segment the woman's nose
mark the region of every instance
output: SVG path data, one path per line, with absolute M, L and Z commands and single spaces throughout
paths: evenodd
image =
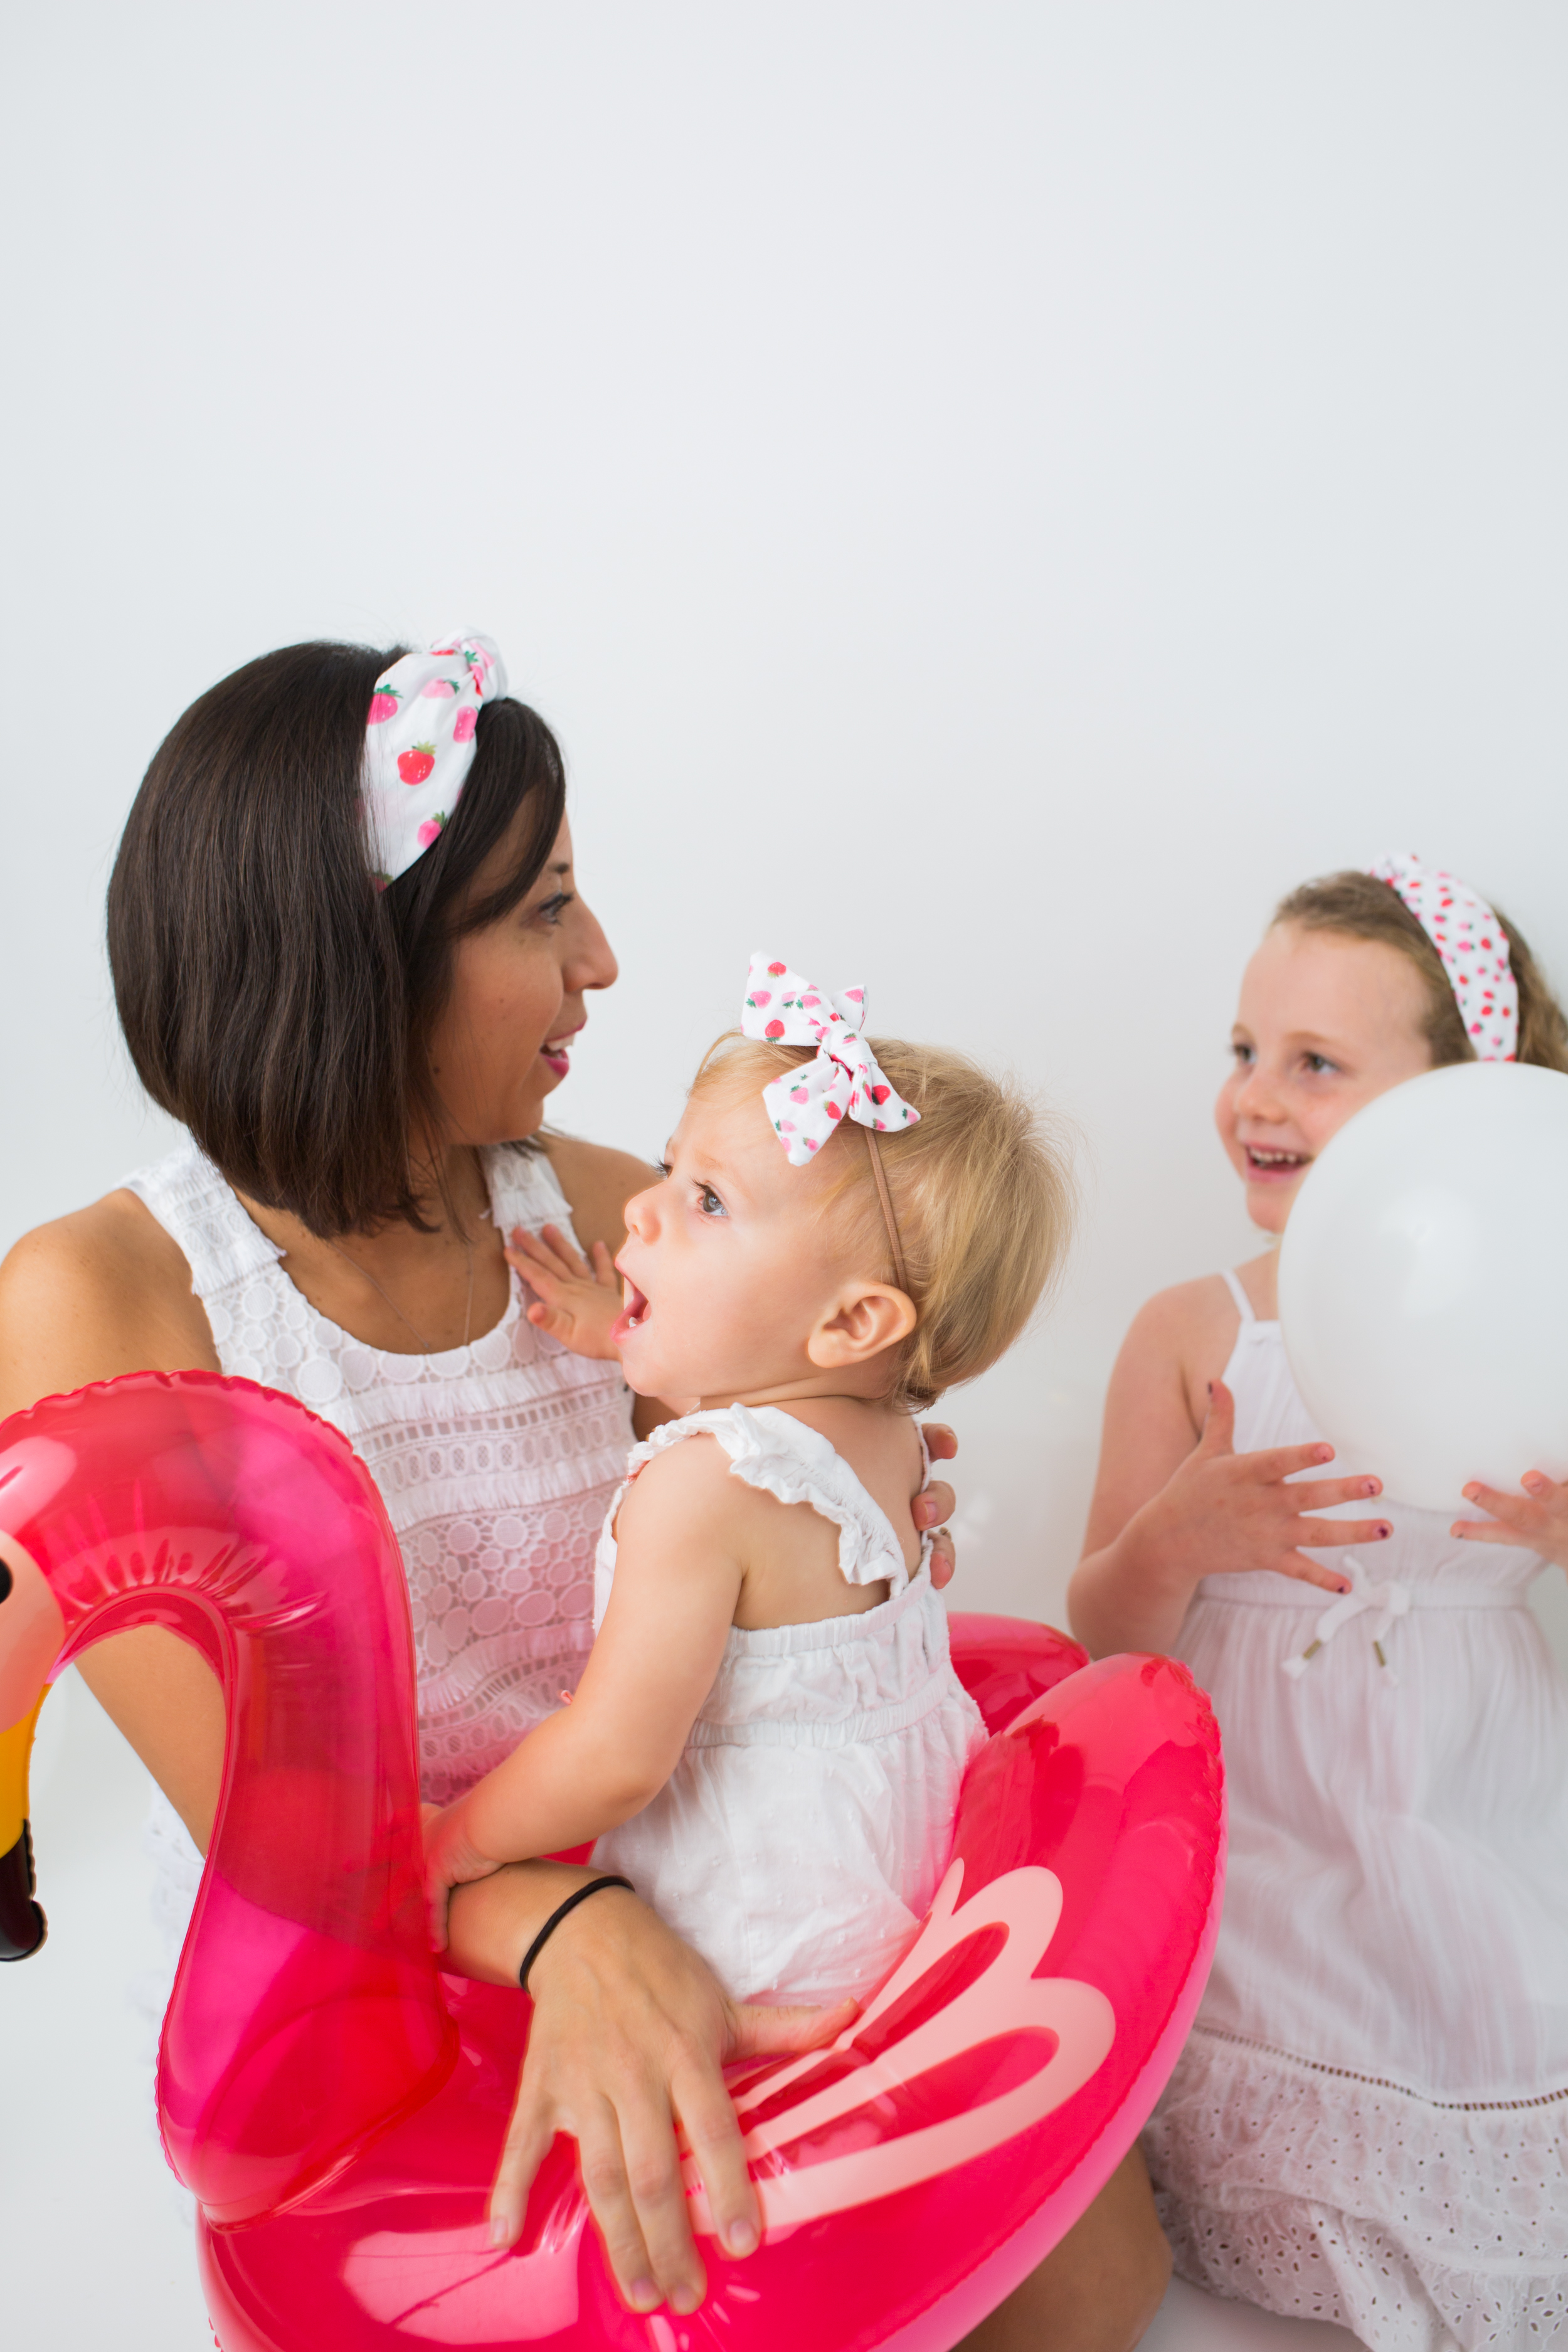
M 574 927 L 568 959 L 563 976 L 565 988 L 571 992 L 608 988 L 618 977 L 618 963 L 596 916 L 579 900 L 577 911 L 579 920 Z

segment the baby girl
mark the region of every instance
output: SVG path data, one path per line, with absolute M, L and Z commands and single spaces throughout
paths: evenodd
M 831 997 L 761 956 L 752 960 L 742 1031 L 720 1041 L 698 1072 L 660 1182 L 627 1204 L 621 1312 L 574 1255 L 531 1249 L 528 1278 L 542 1302 L 531 1313 L 584 1353 L 616 1353 L 639 1394 L 697 1402 L 634 1450 L 597 1554 L 595 1645 L 575 1697 L 432 1824 L 427 1847 L 433 1899 L 504 1863 L 595 1842 L 595 1864 L 626 1876 L 741 1999 L 828 2002 L 867 1992 L 907 1945 L 946 1866 L 961 1780 L 984 1730 L 950 1662 L 946 1622 L 910 1510 L 928 1468 L 912 1412 L 994 1363 L 1027 1324 L 1060 1258 L 1068 1223 L 1069 1180 L 1026 1100 L 955 1053 L 863 1037 L 861 992 Z

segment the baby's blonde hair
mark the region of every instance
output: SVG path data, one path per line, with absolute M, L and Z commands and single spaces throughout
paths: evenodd
M 973 1379 L 994 1363 L 1022 1333 L 1063 1265 L 1074 1222 L 1076 1193 L 1067 1153 L 1035 1104 L 1012 1082 L 994 1078 L 959 1053 L 889 1039 L 867 1040 L 894 1091 L 921 1113 L 918 1124 L 877 1136 L 918 1320 L 896 1358 L 888 1401 L 900 1409 L 926 1410 L 947 1388 Z M 827 1202 L 842 1202 L 870 1256 L 892 1280 L 892 1254 L 870 1161 L 868 1132 L 847 1119 L 821 1155 L 836 1173 Z M 812 1049 L 752 1039 L 732 1031 L 718 1040 L 703 1059 L 690 1093 L 754 1091 L 814 1057 Z

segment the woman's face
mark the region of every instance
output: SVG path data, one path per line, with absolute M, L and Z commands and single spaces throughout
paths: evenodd
M 1215 1118 L 1227 1153 L 1246 1184 L 1248 1214 L 1259 1229 L 1280 1234 L 1305 1173 L 1319 1152 L 1353 1113 L 1374 1097 L 1431 1067 L 1431 1052 L 1423 1026 L 1426 998 L 1420 975 L 1409 959 L 1386 944 L 1281 923 L 1269 932 L 1245 972 L 1231 1044 L 1236 1064 L 1218 1097 Z
M 586 1022 L 584 993 L 612 984 L 618 968 L 599 924 L 574 888 L 570 827 L 563 822 L 542 872 L 521 904 L 491 925 L 460 938 L 456 946 L 450 996 L 431 1034 L 429 1065 L 444 1118 L 444 1141 L 482 1145 L 526 1138 L 541 1126 L 548 1096 L 569 1073 L 571 1041 Z M 526 816 L 523 812 L 475 879 L 477 898 L 500 884 L 519 856 Z

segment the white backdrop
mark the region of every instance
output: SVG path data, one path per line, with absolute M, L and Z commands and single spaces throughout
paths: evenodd
M 826 981 L 866 980 L 877 1024 L 957 1044 L 1026 1073 L 1082 1133 L 1089 1205 L 1072 1278 L 1049 1328 L 951 1409 L 964 1439 L 965 1600 L 1056 1614 L 1080 1531 L 1105 1374 L 1129 1316 L 1151 1289 L 1245 1255 L 1249 1234 L 1208 1123 L 1239 968 L 1279 892 L 1306 875 L 1409 844 L 1497 894 L 1568 982 L 1564 748 L 1568 17 L 1552 5 L 733 5 L 269 0 L 267 5 L 55 4 L 11 24 L 8 442 L 11 457 L 4 956 L 8 1123 L 0 1239 L 96 1193 L 163 1142 L 119 1055 L 100 950 L 101 893 L 119 826 L 148 753 L 189 698 L 257 651 L 319 632 L 384 640 L 466 622 L 489 628 L 568 750 L 583 877 L 624 959 L 558 1110 L 579 1132 L 653 1151 L 701 1045 L 731 1017 L 748 950 L 765 943 Z
M 1409 844 L 1500 896 L 1567 983 L 1564 644 L 1568 642 L 1568 16 L 1550 0 L 1017 0 L 561 1 L 55 0 L 11 14 L 5 34 L 5 564 L 0 959 L 8 1119 L 0 1168 L 0 1241 L 96 1193 L 165 1143 L 119 1055 L 100 949 L 102 888 L 123 814 L 154 743 L 193 695 L 259 650 L 321 632 L 383 642 L 468 622 L 489 629 L 568 750 L 584 877 L 625 960 L 558 1108 L 584 1134 L 656 1150 L 700 1046 L 731 1017 L 748 950 L 765 942 L 827 982 L 865 978 L 878 1024 L 1016 1065 L 1081 1131 L 1089 1204 L 1071 1280 L 1049 1327 L 951 1409 L 963 1438 L 964 1601 L 1056 1616 L 1082 1524 L 1105 1375 L 1128 1318 L 1150 1290 L 1245 1255 L 1250 1238 L 1208 1122 L 1240 966 L 1278 894 L 1304 876 Z M 0 2106 L 30 2121 L 5 2169 L 0 2231 L 19 2336 L 69 2351 L 193 2352 L 207 2342 L 184 2234 L 150 2154 L 117 1980 L 148 1940 L 132 1829 L 145 1780 L 74 1679 L 51 1717 L 36 1811 L 54 1943 L 7 1990 Z M 1148 2347 L 1329 2346 L 1329 2335 L 1176 2290 Z

